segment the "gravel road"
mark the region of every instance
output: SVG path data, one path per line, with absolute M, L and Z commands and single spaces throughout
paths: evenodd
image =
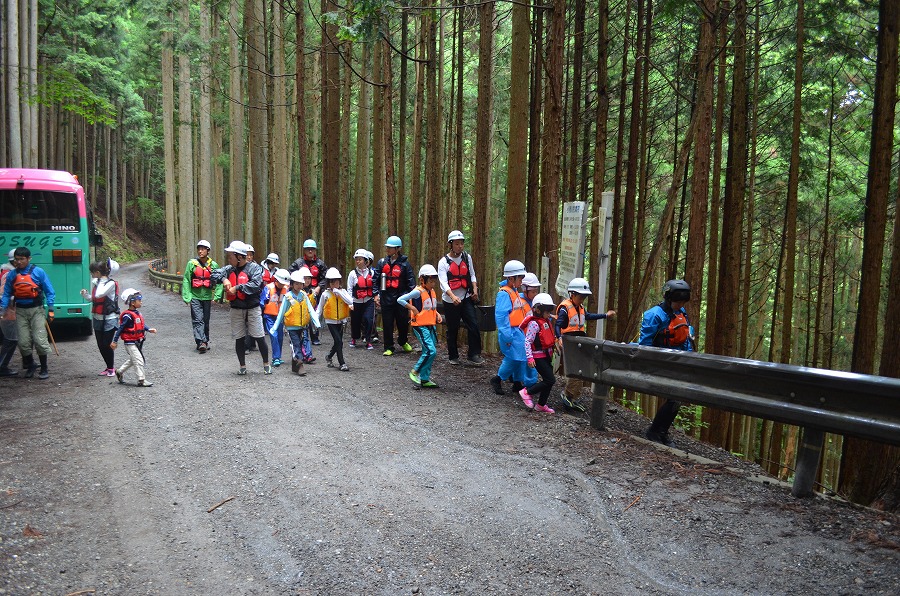
M 123 268 L 119 283 L 143 289 L 145 319 L 160 332 L 145 343 L 151 389 L 136 387 L 132 372 L 124 385 L 96 375 L 103 365 L 92 338 L 57 337 L 61 356 L 51 356 L 49 381 L 0 378 L 0 594 L 777 594 L 898 594 L 900 585 L 900 519 L 828 499 L 794 500 L 783 485 L 754 481 L 758 468 L 679 435 L 679 444 L 697 458 L 634 438 L 646 421 L 622 408 L 609 411 L 609 432 L 591 430 L 585 416 L 541 415 L 525 410 L 514 396 L 496 397 L 486 384 L 496 361 L 482 368 L 448 366 L 443 345 L 434 371 L 440 390 L 416 390 L 405 377 L 417 354 L 383 358 L 379 351 L 344 348 L 350 372 L 326 368 L 323 359 L 330 340 L 325 333 L 306 377 L 293 376 L 287 364 L 265 377 L 258 354 L 248 355 L 249 375 L 239 378 L 224 306 L 213 308 L 212 351 L 202 355 L 194 352 L 188 310 L 178 296 L 151 287 L 144 263 Z

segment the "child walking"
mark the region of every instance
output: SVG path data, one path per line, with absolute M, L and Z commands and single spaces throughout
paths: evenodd
M 316 313 L 323 317 L 334 341 L 333 346 L 326 357 L 327 367 L 334 368 L 333 357 L 337 355 L 340 371 L 350 371 L 344 360 L 343 351 L 343 331 L 344 325 L 354 307 L 353 300 L 349 292 L 341 288 L 341 276 L 337 268 L 331 267 L 326 272 L 325 278 L 326 288 L 320 295 Z
M 292 372 L 301 376 L 306 374 L 303 368 L 303 364 L 311 359 L 311 345 L 309 337 L 309 328 L 311 324 L 317 327 L 320 325 L 319 320 L 311 301 L 304 289 L 308 279 L 304 277 L 305 266 L 290 274 L 290 289 L 285 295 L 274 323 L 267 330 L 273 337 L 279 328 L 283 325 L 289 336 L 292 350 Z
M 525 332 L 525 348 L 527 362 L 529 369 L 535 370 L 540 377 L 540 381 L 536 380 L 518 392 L 526 407 L 544 413 L 552 414 L 556 412 L 546 404 L 555 381 L 555 376 L 552 365 L 552 359 L 556 338 L 552 323 L 549 318 L 555 307 L 552 299 L 548 293 L 538 293 L 532 300 L 532 313 L 521 323 L 520 328 Z M 534 404 L 535 397 L 539 403 Z
M 437 299 L 434 288 L 438 280 L 438 272 L 431 264 L 425 264 L 420 269 L 418 275 L 419 285 L 411 291 L 399 297 L 396 302 L 410 311 L 411 315 L 410 325 L 422 348 L 422 354 L 409 374 L 410 379 L 419 386 L 425 388 L 438 388 L 437 384 L 431 380 L 431 370 L 437 354 L 436 343 L 436 325 L 443 321 L 442 316 L 437 311 Z
M 368 251 L 364 249 L 358 249 L 354 255 L 356 268 L 348 274 L 347 287 L 351 292 L 353 297 L 354 307 L 350 315 L 351 336 L 350 347 L 356 347 L 358 342 L 364 341 L 367 349 L 373 349 L 373 335 L 375 308 L 373 286 L 374 272 L 371 266 L 374 256 Z
M 490 379 L 490 386 L 496 394 L 503 395 L 502 380 L 513 379 L 513 389 L 516 393 L 523 387 L 526 374 L 526 363 L 524 334 L 519 326 L 530 313 L 530 308 L 525 299 L 517 293 L 526 273 L 525 265 L 517 260 L 510 260 L 504 266 L 503 275 L 505 279 L 501 282 L 495 303 L 495 321 L 497 326 L 498 340 L 503 359 L 496 375 Z
M 263 322 L 265 329 L 274 329 L 275 333 L 271 333 L 272 366 L 279 367 L 283 362 L 281 358 L 284 333 L 283 325 L 273 325 L 279 313 L 290 282 L 290 276 L 286 269 L 276 269 L 272 277 L 272 281 L 265 285 L 260 296 L 260 303 L 262 310 Z M 270 253 L 269 257 L 274 256 Z
M 142 347 L 145 337 L 145 332 L 156 333 L 157 329 L 146 327 L 144 319 L 139 310 L 142 305 L 142 296 L 137 289 L 129 288 L 122 292 L 122 300 L 128 305 L 128 309 L 121 314 L 119 326 L 116 330 L 110 346 L 112 350 L 116 349 L 118 340 L 121 336 L 129 358 L 114 372 L 119 383 L 124 383 L 123 377 L 126 370 L 131 367 L 135 367 L 138 380 L 138 386 L 146 387 L 153 386 L 152 382 L 146 380 L 144 372 L 144 359 L 142 353 Z
M 92 280 L 92 287 L 90 291 L 81 289 L 82 298 L 91 300 L 92 324 L 97 345 L 105 364 L 105 369 L 99 372 L 99 376 L 111 377 L 115 375 L 114 358 L 114 351 L 110 346 L 118 326 L 120 311 L 118 303 L 119 295 L 119 287 L 117 282 L 111 278 L 119 268 L 119 264 L 111 259 L 104 261 L 95 261 L 88 266 Z

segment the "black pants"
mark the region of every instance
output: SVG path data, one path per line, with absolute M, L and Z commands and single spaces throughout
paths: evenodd
M 97 345 L 101 355 L 104 360 L 107 369 L 114 368 L 114 356 L 115 352 L 110 346 L 114 336 L 116 329 L 115 327 L 107 331 L 105 331 L 94 329 L 94 333 Z
M 393 330 L 395 323 L 397 328 L 397 343 L 401 346 L 408 343 L 409 311 L 404 307 L 397 304 L 396 298 L 386 301 L 382 295 L 381 301 L 384 342 L 385 351 L 395 349 Z
M 552 388 L 556 382 L 556 378 L 553 370 L 551 358 L 536 358 L 534 361 L 536 370 L 540 377 L 538 382 L 527 388 L 528 394 L 534 397 L 538 397 L 538 403 L 541 405 L 546 405 Z
M 475 306 L 470 297 L 461 300 L 460 306 L 444 301 L 443 303 L 447 326 L 447 346 L 449 359 L 454 360 L 459 359 L 458 342 L 458 334 L 461 324 L 464 324 L 467 331 L 468 341 L 468 352 L 467 357 L 471 359 L 481 353 L 482 347 L 481 337 L 476 316 Z
M 337 354 L 338 361 L 341 366 L 345 364 L 343 353 L 343 324 L 326 323 L 333 340 L 333 345 L 326 358 L 330 359 Z
M 235 339 L 235 351 L 241 368 L 245 367 L 246 361 L 245 357 L 247 343 L 254 344 L 258 347 L 263 363 L 268 362 L 269 354 L 268 348 L 264 337 L 257 338 L 247 335 L 247 336 Z
M 667 400 L 659 408 L 652 422 L 648 432 L 664 435 L 668 432 L 672 424 L 676 418 L 681 404 L 677 401 L 673 400 Z
M 361 303 L 356 303 L 350 314 L 351 339 L 355 340 L 364 339 L 367 343 L 371 343 L 374 327 L 374 316 L 375 310 L 374 299 L 367 302 Z

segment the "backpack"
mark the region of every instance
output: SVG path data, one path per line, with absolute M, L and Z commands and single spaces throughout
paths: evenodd
M 30 265 L 25 271 L 16 275 L 13 287 L 13 296 L 18 300 L 39 300 L 42 294 L 41 287 L 33 280 L 32 273 L 34 270 L 34 265 Z
M 690 324 L 685 313 L 681 311 L 674 312 L 663 303 L 659 305 L 669 315 L 669 323 L 658 331 L 653 340 L 653 345 L 657 347 L 672 348 L 679 348 L 691 339 L 690 328 Z

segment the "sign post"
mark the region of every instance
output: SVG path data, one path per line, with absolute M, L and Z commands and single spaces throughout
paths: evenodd
M 611 220 L 614 197 L 613 191 L 604 191 L 601 197 L 601 207 L 595 215 L 600 221 L 599 229 L 601 236 L 595 244 L 601 247 L 597 255 L 599 266 L 598 270 L 599 276 L 596 291 L 597 312 L 606 312 L 607 306 L 608 273 L 609 269 L 611 234 Z M 593 396 L 590 417 L 591 426 L 596 429 L 605 429 L 605 424 L 609 386 L 599 383 L 594 383 L 592 389 Z M 596 331 L 596 339 L 604 339 L 606 319 L 597 320 Z

